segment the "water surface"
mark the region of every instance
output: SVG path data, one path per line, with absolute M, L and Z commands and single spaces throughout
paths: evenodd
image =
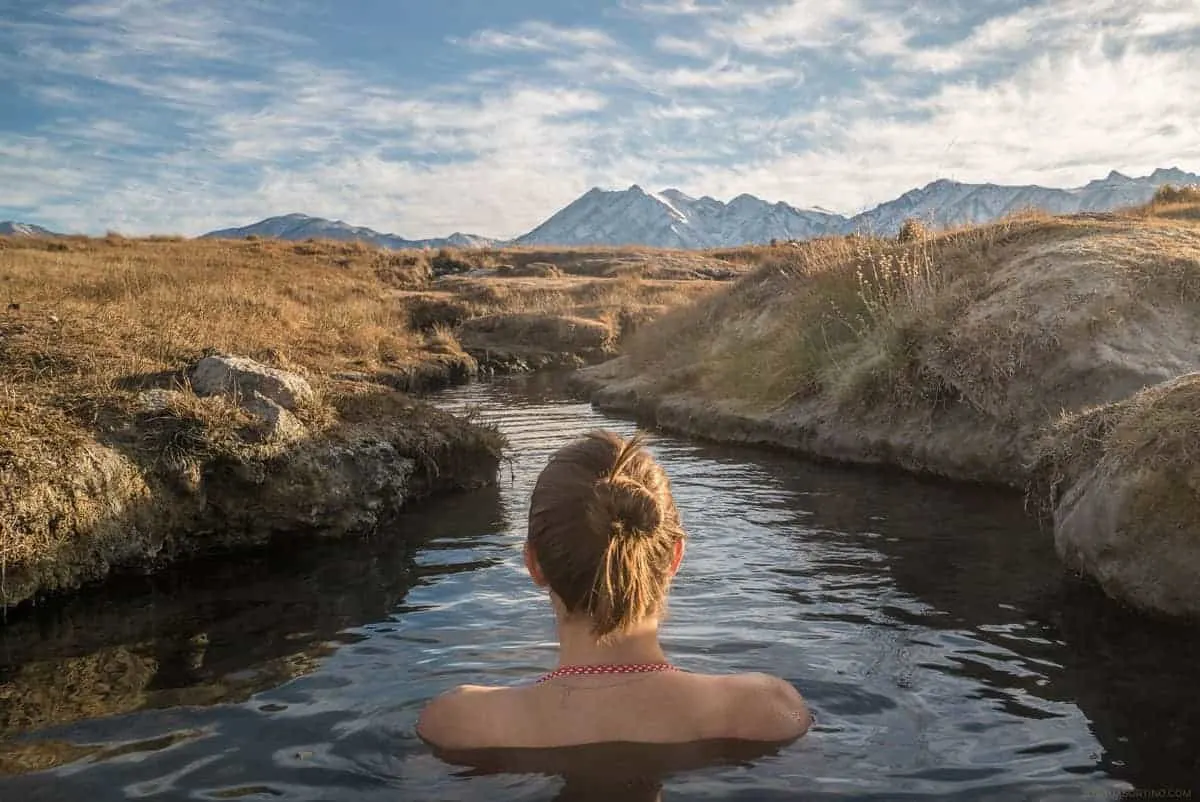
M 766 670 L 785 677 L 805 694 L 820 720 L 808 737 L 778 753 L 671 774 L 661 780 L 661 799 L 1099 799 L 1130 789 L 1177 794 L 1200 783 L 1200 705 L 1193 691 L 1200 645 L 1196 631 L 1158 626 L 1127 614 L 1062 573 L 1050 543 L 1011 494 L 933 483 L 895 474 L 820 466 L 785 456 L 652 436 L 652 449 L 671 474 L 691 544 L 674 590 L 662 641 L 677 664 L 699 671 Z M 563 397 L 541 376 L 451 390 L 443 401 L 498 423 L 513 442 L 500 487 L 421 504 L 386 532 L 352 542 L 282 545 L 272 551 L 110 585 L 11 622 L 0 638 L 0 799 L 547 800 L 572 796 L 562 777 L 526 773 L 486 775 L 439 761 L 412 733 L 417 712 L 427 699 L 454 684 L 523 682 L 554 665 L 551 613 L 522 570 L 521 548 L 528 492 L 547 455 L 568 438 L 599 425 L 629 434 L 638 428 Z M 623 758 L 597 754 L 592 760 L 618 771 Z

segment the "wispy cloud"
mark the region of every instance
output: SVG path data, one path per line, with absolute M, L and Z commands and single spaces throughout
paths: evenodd
M 517 50 L 549 52 L 567 50 L 616 47 L 616 42 L 605 32 L 592 28 L 575 28 L 561 27 L 538 21 L 528 21 L 511 31 L 489 30 L 478 31 L 464 40 L 452 38 L 451 43 L 460 43 L 474 49 L 496 51 Z
M 722 1 L 704 3 L 697 0 L 624 0 L 623 5 L 627 9 L 649 15 L 676 16 L 701 16 L 720 13 L 725 7 Z
M 686 38 L 669 35 L 660 35 L 654 40 L 655 47 L 661 52 L 698 58 L 703 58 L 712 54 L 713 47 L 710 43 L 693 38 Z
M 1062 0 L 1058 2 L 1043 2 L 1023 7 L 1009 14 L 992 17 L 981 21 L 967 37 L 946 46 L 912 50 L 910 54 L 912 66 L 940 72 L 948 72 L 998 63 L 1021 64 L 1032 54 L 1069 50 L 1087 46 L 1098 38 L 1107 37 L 1116 45 L 1134 44 L 1165 35 L 1194 38 L 1200 30 L 1200 6 L 1193 0 L 1148 0 L 1134 4 L 1113 0 Z
M 730 22 L 721 22 L 712 26 L 709 33 L 715 38 L 724 38 L 747 50 L 766 53 L 778 53 L 796 49 L 821 48 L 831 46 L 853 27 L 862 11 L 858 0 L 824 0 L 820 3 L 802 2 L 790 2 L 773 6 L 765 10 L 748 11 Z
M 763 88 L 774 84 L 799 82 L 800 78 L 794 71 L 782 68 L 762 67 L 750 64 L 734 64 L 719 62 L 709 67 L 700 69 L 688 68 L 681 68 L 664 71 L 657 76 L 658 83 L 666 87 L 709 90 Z

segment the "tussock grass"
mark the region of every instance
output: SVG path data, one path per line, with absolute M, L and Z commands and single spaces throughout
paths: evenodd
M 0 303 L 14 308 L 0 315 L 0 461 L 27 458 L 48 443 L 86 440 L 91 429 L 133 417 L 136 392 L 152 386 L 187 386 L 181 369 L 212 350 L 235 353 L 306 375 L 320 393 L 338 374 L 373 375 L 456 368 L 473 363 L 458 340 L 459 328 L 467 319 L 514 314 L 585 318 L 616 337 L 620 321 L 644 316 L 644 310 L 684 303 L 716 285 L 712 282 L 670 282 L 635 278 L 436 278 L 434 267 L 475 258 L 471 266 L 500 263 L 490 255 L 470 252 L 389 252 L 352 242 L 248 240 L 186 240 L 174 237 L 134 239 L 111 234 L 103 238 L 0 238 Z M 207 402 L 163 413 L 181 430 L 163 442 L 186 442 L 192 424 L 205 423 L 214 437 L 238 416 Z M 507 263 L 528 258 L 533 265 L 562 254 L 531 251 L 501 254 Z M 306 423 L 320 425 L 322 412 L 307 410 Z M 595 250 L 578 252 L 579 259 L 599 259 Z M 621 258 L 642 252 L 620 251 Z
M 1185 186 L 1163 185 L 1156 193 L 1151 201 L 1145 206 L 1126 211 L 1132 216 L 1185 220 L 1200 220 L 1200 185 L 1189 185 Z
M 1150 480 L 1144 482 L 1134 509 L 1148 520 L 1168 516 L 1183 531 L 1196 523 L 1193 518 L 1200 479 L 1200 373 L 1194 373 L 1146 389 L 1119 403 L 1092 406 L 1062 415 L 1054 421 L 1039 444 L 1034 463 L 1034 500 L 1039 511 L 1051 512 L 1062 488 L 1077 482 L 1083 474 L 1109 463 L 1114 469 L 1143 471 Z
M 1013 404 L 1005 397 L 1014 376 L 1034 370 L 1053 348 L 1063 326 L 1076 320 L 1038 323 L 1038 293 L 1048 292 L 1055 281 L 1086 284 L 1087 274 L 1071 275 L 1043 253 L 1065 248 L 1074 262 L 1090 260 L 1100 271 L 1084 297 L 1090 306 L 1106 306 L 1094 325 L 1104 326 L 1150 294 L 1190 304 L 1200 299 L 1200 262 L 1195 229 L 1172 221 L 1126 215 L 1062 217 L 1027 212 L 989 225 L 962 227 L 901 241 L 857 236 L 823 238 L 777 248 L 743 248 L 722 256 L 759 264 L 756 270 L 732 286 L 691 306 L 678 308 L 634 336 L 625 349 L 640 375 L 655 376 L 662 389 L 681 389 L 766 409 L 820 395 L 862 410 L 901 406 L 929 406 L 962 400 L 991 415 Z M 1051 269 L 1010 279 L 1030 286 L 996 285 L 997 277 L 1019 253 L 1047 261 Z M 987 308 L 988 298 L 1011 293 L 1014 303 L 1002 311 Z M 979 309 L 987 309 L 986 320 L 973 321 Z M 1114 287 L 1135 290 L 1107 297 Z M 1006 314 L 1012 322 L 1003 326 L 996 321 Z
M 1190 203 L 1200 203 L 1200 185 L 1189 185 L 1179 186 L 1167 184 L 1159 188 L 1154 195 L 1151 205 Z
M 599 323 L 608 329 L 613 349 L 632 325 L 669 308 L 686 305 L 719 289 L 721 284 L 709 281 L 672 281 L 644 279 L 630 274 L 615 278 L 588 278 L 576 276 L 562 276 L 555 278 L 509 278 L 501 279 L 445 277 L 426 290 L 403 294 L 402 301 L 413 329 L 427 331 L 438 327 L 458 331 L 475 319 L 509 315 L 522 318 L 533 316 L 581 318 Z M 545 342 L 522 339 L 519 344 L 555 348 L 563 341 L 553 337 Z M 470 342 L 481 349 L 487 345 L 476 337 Z M 507 334 L 518 330 L 511 327 L 499 330 Z M 469 327 L 476 336 L 480 331 L 479 327 Z
M 303 447 L 268 435 L 269 427 L 228 398 L 199 398 L 189 391 L 187 367 L 212 351 L 241 355 L 307 377 L 317 398 L 294 412 L 311 435 L 332 441 L 371 429 L 419 465 L 411 486 L 420 493 L 477 480 L 480 460 L 499 449 L 496 432 L 438 412 L 392 390 L 435 386 L 473 373 L 478 363 L 463 347 L 464 323 L 479 319 L 470 332 L 485 347 L 519 345 L 526 348 L 611 351 L 621 324 L 718 286 L 712 281 L 674 282 L 619 275 L 594 265 L 595 275 L 517 278 L 461 275 L 501 264 L 469 251 L 388 252 L 357 243 L 310 241 L 137 239 L 111 234 L 102 238 L 0 238 L 0 444 L 0 605 L 105 573 L 107 565 L 126 564 L 159 552 L 153 539 L 188 523 L 211 480 L 204 471 L 215 464 L 278 466 Z M 150 388 L 177 391 L 149 405 L 138 394 Z M 167 550 L 205 547 L 179 538 Z M 531 263 L 545 262 L 545 254 L 530 254 Z

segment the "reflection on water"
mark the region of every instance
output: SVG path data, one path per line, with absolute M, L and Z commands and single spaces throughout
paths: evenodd
M 1200 635 L 1129 616 L 1062 574 L 1047 533 L 1037 531 L 1010 494 L 936 484 L 890 473 L 834 469 L 757 451 L 708 446 L 655 435 L 651 447 L 668 468 L 692 542 L 673 594 L 663 642 L 677 663 L 701 671 L 766 670 L 785 676 L 808 696 L 819 723 L 804 741 L 764 754 L 605 748 L 516 755 L 436 756 L 415 737 L 412 726 L 425 699 L 459 682 L 524 682 L 552 666 L 552 619 L 522 569 L 520 548 L 528 490 L 547 455 L 567 438 L 600 424 L 629 434 L 636 428 L 567 399 L 545 376 L 449 391 L 445 402 L 500 422 L 514 445 L 500 487 L 414 507 L 390 532 L 351 542 L 289 545 L 224 564 L 201 565 L 92 592 L 16 620 L 0 631 L 0 740 L 0 798 L 29 799 L 649 799 L 893 798 L 902 795 L 987 799 L 1090 799 L 1120 788 L 1189 789 L 1200 783 L 1200 704 L 1192 692 Z

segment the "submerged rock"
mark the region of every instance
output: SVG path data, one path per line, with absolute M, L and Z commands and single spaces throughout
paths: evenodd
M 1095 579 L 1108 595 L 1145 611 L 1200 619 L 1200 373 L 1194 373 L 1139 392 L 1130 399 L 1064 418 L 1046 440 L 1040 463 L 1051 502 L 1057 552 L 1067 566 Z

